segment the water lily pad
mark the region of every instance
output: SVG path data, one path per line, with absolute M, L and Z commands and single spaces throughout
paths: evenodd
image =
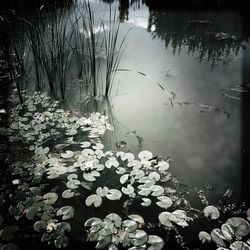
M 66 153 L 61 153 L 61 157 L 65 159 L 68 159 L 73 157 L 74 156 L 74 152 L 69 150 L 66 150 Z
M 169 163 L 165 161 L 161 161 L 154 167 L 158 168 L 158 171 L 163 172 L 169 169 Z
M 144 225 L 145 221 L 144 221 L 143 217 L 137 214 L 132 214 L 127 216 L 129 217 L 129 218 L 134 221 L 142 225 Z
M 36 232 L 40 232 L 41 229 L 46 229 L 47 225 L 47 222 L 42 220 L 38 220 L 40 221 L 37 221 L 34 223 L 33 228 Z
M 167 212 L 163 212 L 159 214 L 158 218 L 161 224 L 163 224 L 163 225 L 168 227 L 172 227 L 174 225 L 171 222 L 171 220 L 175 220 L 177 218 L 173 215 L 171 214 L 173 213 Z
M 62 197 L 66 199 L 69 198 L 73 197 L 75 195 L 75 191 L 74 193 L 71 189 L 66 189 L 64 192 L 63 190 Z
M 73 217 L 74 215 L 74 208 L 71 206 L 63 206 L 65 207 L 61 207 L 57 212 L 56 215 L 59 216 L 63 216 L 62 219 L 63 220 L 67 220 Z
M 147 151 L 142 151 L 138 154 L 138 158 L 142 160 L 149 160 L 153 158 L 153 154 L 151 152 Z
M 109 190 L 108 187 L 104 186 L 102 189 L 102 187 L 98 187 L 96 191 L 96 192 L 99 196 L 104 197 L 107 195 Z
M 115 189 L 109 189 L 109 191 L 107 195 L 105 196 L 110 200 L 120 200 L 120 199 L 122 196 L 122 194 L 119 190 Z
M 131 243 L 135 246 L 140 246 L 146 243 L 148 239 L 148 236 L 146 232 L 142 230 L 137 230 L 129 234 L 129 238 L 133 239 L 132 240 Z
M 156 180 L 154 181 L 159 181 L 160 179 L 160 175 L 156 172 L 152 172 L 149 174 L 149 178 L 152 179 Z
M 58 198 L 58 194 L 53 192 L 49 192 L 51 193 L 48 193 L 44 195 L 43 196 L 44 200 L 45 198 L 44 203 L 50 205 L 54 204 L 57 200 Z
M 102 203 L 102 199 L 101 196 L 100 196 L 96 194 L 91 194 L 93 195 L 88 196 L 85 202 L 87 206 L 95 205 L 93 206 L 97 207 L 100 207 Z
M 98 225 L 103 222 L 102 221 L 101 219 L 96 217 L 93 217 L 89 219 L 85 222 L 84 226 L 86 227 L 90 227 L 96 225 Z
M 102 249 L 109 245 L 110 244 L 112 240 L 112 236 L 110 236 L 112 235 L 108 236 L 104 238 L 100 239 L 100 240 L 97 244 L 95 248 L 98 249 Z
M 80 143 L 82 145 L 79 147 L 86 148 L 87 148 L 91 146 L 91 143 L 89 141 L 85 141 Z
M 242 218 L 238 217 L 232 217 L 226 221 L 226 225 L 227 224 L 231 225 L 234 230 L 234 235 L 239 239 L 240 239 L 245 236 L 249 234 L 250 232 L 250 226 L 248 222 Z
M 128 152 L 130 153 L 126 153 L 122 155 L 121 156 L 121 160 L 123 161 L 127 160 L 129 162 L 133 161 L 135 157 L 132 153 Z
M 77 174 L 73 174 L 75 173 L 68 175 L 67 178 L 69 180 L 78 179 L 78 178 Z
M 126 175 L 122 175 L 120 178 L 120 182 L 121 184 L 125 184 L 129 179 L 130 174 L 129 176 L 129 174 L 124 174 Z
M 158 185 L 152 185 L 154 186 L 150 187 L 150 191 L 152 191 L 151 195 L 154 196 L 161 196 L 164 192 L 164 188 Z
M 122 225 L 125 229 L 125 231 L 129 233 L 133 232 L 137 229 L 138 225 L 136 221 L 132 220 L 124 220 L 122 224 Z
M 118 228 L 122 225 L 122 220 L 121 218 L 118 214 L 112 213 L 108 215 L 104 218 L 111 220 L 114 225 Z
M 49 147 L 43 148 L 44 147 L 39 147 L 35 149 L 35 154 L 38 155 L 44 155 L 48 153 L 49 151 Z
M 151 245 L 148 248 L 148 250 L 161 250 L 164 246 L 164 242 L 162 238 L 156 235 L 150 235 L 149 234 L 147 243 Z
M 202 231 L 200 232 L 199 233 L 199 240 L 203 243 L 212 241 L 211 240 L 211 238 L 210 234 L 206 233 L 208 232 Z
M 217 228 L 215 229 L 213 229 L 210 235 L 211 235 L 212 240 L 219 246 L 226 247 L 226 246 L 224 242 L 225 239 L 226 241 L 226 239 L 221 232 L 221 230 Z
M 220 215 L 220 214 L 219 210 L 215 207 L 211 205 L 210 205 L 206 207 L 205 207 L 203 211 L 205 216 L 208 217 L 209 217 L 213 220 L 218 219 Z
M 82 183 L 78 180 L 72 179 L 73 180 L 69 180 L 66 184 L 67 188 L 70 189 L 76 189 L 80 187 L 78 186 Z
M 111 169 L 109 168 L 113 167 L 117 168 L 119 166 L 119 162 L 114 158 L 110 158 L 112 159 L 107 160 L 105 164 L 106 168 Z
M 121 190 L 124 194 L 128 195 L 132 195 L 134 192 L 134 187 L 132 185 L 128 184 L 126 188 L 124 187 L 123 186 Z
M 248 246 L 248 245 L 241 241 L 236 241 L 230 245 L 230 250 L 250 250 L 250 246 Z
M 167 209 L 167 208 L 171 207 L 173 203 L 171 199 L 169 197 L 165 196 L 160 196 L 156 198 L 160 201 L 156 202 L 156 203 L 159 207 Z
M 120 175 L 121 175 L 125 174 L 126 170 L 125 168 L 121 167 L 117 167 L 116 169 L 116 173 Z
M 141 202 L 141 205 L 146 207 L 151 205 L 152 202 L 151 199 L 147 198 L 142 198 L 143 202 Z

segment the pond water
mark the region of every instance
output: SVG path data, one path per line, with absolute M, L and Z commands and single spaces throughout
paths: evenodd
M 125 72 L 116 72 L 108 113 L 113 117 L 115 132 L 107 135 L 108 146 L 116 150 L 116 142 L 123 141 L 127 143 L 126 149 L 135 153 L 147 149 L 157 155 L 170 156 L 173 161 L 172 173 L 176 175 L 183 183 L 193 187 L 197 187 L 207 184 L 212 185 L 217 193 L 226 191 L 229 187 L 234 189 L 235 197 L 241 197 L 242 140 L 241 105 L 241 90 L 237 89 L 242 82 L 242 62 L 248 55 L 248 43 L 242 40 L 243 21 L 240 13 L 225 11 L 184 11 L 150 10 L 146 5 L 136 2 L 126 11 L 120 7 L 120 15 L 123 19 L 120 32 L 121 37 L 131 28 L 126 37 L 126 44 L 119 68 L 130 70 Z M 109 10 L 109 4 L 92 0 L 91 5 L 95 15 L 105 20 L 105 15 Z M 218 40 L 213 37 L 213 32 L 222 32 L 239 37 L 240 40 Z M 175 93 L 176 97 L 172 106 L 166 93 L 155 82 L 161 83 L 166 89 Z M 74 93 L 68 101 L 69 106 L 80 108 L 74 102 Z M 203 20 L 211 22 L 206 24 L 191 22 L 195 20 Z M 111 6 L 115 10 L 118 4 L 114 2 Z M 136 71 L 144 73 L 150 77 L 145 77 Z M 86 110 L 83 104 L 82 111 Z

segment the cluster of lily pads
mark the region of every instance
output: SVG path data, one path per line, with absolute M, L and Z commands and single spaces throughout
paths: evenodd
M 74 200 L 79 200 L 86 211 L 86 215 L 82 220 L 82 227 L 87 229 L 88 240 L 97 242 L 96 249 L 106 248 L 114 250 L 120 246 L 130 249 L 146 249 L 155 250 L 162 249 L 166 242 L 159 236 L 147 233 L 148 226 L 151 222 L 143 219 L 142 215 L 126 212 L 134 205 L 151 209 L 157 211 L 155 226 L 168 232 L 172 230 L 176 232 L 179 228 L 187 228 L 192 221 L 200 216 L 207 217 L 211 220 L 217 220 L 220 216 L 220 211 L 216 206 L 206 205 L 203 211 L 195 209 L 199 216 L 193 216 L 189 209 L 181 204 L 189 204 L 175 187 L 170 185 L 174 179 L 169 171 L 169 161 L 161 157 L 155 156 L 149 151 L 141 151 L 137 156 L 129 152 L 117 151 L 119 152 L 106 151 L 101 139 L 106 130 L 113 128 L 108 122 L 107 117 L 100 113 L 93 113 L 87 116 L 82 116 L 75 112 L 66 111 L 59 107 L 59 103 L 53 100 L 44 93 L 36 92 L 32 95 L 26 95 L 24 104 L 17 105 L 10 110 L 10 117 L 9 140 L 21 144 L 25 151 L 25 159 L 20 159 L 18 151 L 16 159 L 10 166 L 9 171 L 12 177 L 13 192 L 10 196 L 10 203 L 9 212 L 17 221 L 25 219 L 31 222 L 33 229 L 39 236 L 42 242 L 48 242 L 58 248 L 66 247 L 69 241 L 68 236 L 74 224 L 73 220 L 81 214 L 82 209 L 74 206 Z M 239 241 L 239 236 L 246 236 L 235 229 L 237 219 L 233 218 L 226 225 L 230 224 L 236 238 L 229 238 L 224 235 L 221 241 L 215 236 L 219 229 L 210 234 L 203 231 L 197 236 L 204 242 L 212 241 L 223 248 L 227 245 L 221 243 L 227 240 L 233 244 L 247 244 Z M 120 206 L 119 216 L 117 211 L 113 211 L 105 217 L 98 208 L 113 201 Z M 100 218 L 87 215 L 90 210 L 100 211 Z M 235 223 L 231 223 L 233 219 Z

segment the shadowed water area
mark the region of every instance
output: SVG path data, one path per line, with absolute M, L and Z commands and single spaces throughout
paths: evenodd
M 6 244 L 10 239 L 22 249 L 29 249 L 42 239 L 39 249 L 67 248 L 72 249 L 199 249 L 250 249 L 249 236 L 249 210 L 246 218 L 246 211 L 249 207 L 249 94 L 250 81 L 249 71 L 250 55 L 249 32 L 245 14 L 239 10 L 228 10 L 169 8 L 158 6 L 149 1 L 108 1 L 90 0 L 88 5 L 82 1 L 75 2 L 62 10 L 41 6 L 39 16 L 23 17 L 17 13 L 12 13 L 14 40 L 18 45 L 14 51 L 16 56 L 20 50 L 21 57 L 16 59 L 15 64 L 25 66 L 10 72 L 10 78 L 16 82 L 10 89 L 17 87 L 11 96 L 5 88 L 5 99 L 1 101 L 2 127 L 9 125 L 10 130 L 1 129 L 1 141 L 8 140 L 9 158 L 4 160 L 4 150 L 1 154 L 4 164 L 10 163 L 10 171 L 1 173 L 3 193 L 1 197 L 8 204 L 3 206 L 0 218 L 1 229 L 10 224 L 17 224 L 21 229 L 11 228 L 0 232 L 0 249 L 18 249 Z M 43 47 L 41 54 L 33 52 L 40 46 L 35 40 L 50 42 L 54 39 L 53 29 L 57 30 L 66 41 L 63 47 Z M 108 51 L 105 37 L 119 19 L 120 23 L 116 46 Z M 115 58 L 120 54 L 119 65 L 107 73 L 107 63 L 110 54 Z M 56 51 L 55 61 L 42 68 L 43 53 L 53 56 Z M 5 81 L 7 64 L 2 54 L 1 65 L 3 71 L 1 81 Z M 86 28 L 83 20 L 86 14 L 86 21 L 94 17 L 90 33 Z M 19 86 L 25 105 L 18 105 Z M 4 219 L 4 212 L 14 215 L 14 219 Z M 84 41 L 92 41 L 95 35 L 95 49 Z M 44 35 L 36 38 L 36 31 L 33 26 Z M 107 82 L 111 75 L 110 86 L 106 96 Z M 18 162 L 11 162 L 12 153 L 17 158 Z M 47 96 L 42 92 L 50 92 L 52 99 Z M 208 235 L 200 235 L 200 231 L 207 231 Z M 16 71 L 24 73 L 14 77 Z M 97 73 L 91 76 L 93 67 Z M 14 198 L 20 195 L 28 198 Z M 81 11 L 89 8 L 89 13 Z M 90 80 L 96 82 L 92 87 Z M 130 219 L 124 222 L 128 214 Z M 105 218 L 110 213 L 116 214 Z M 150 236 L 158 235 L 161 239 Z M 4 32 L 8 29 L 2 26 Z

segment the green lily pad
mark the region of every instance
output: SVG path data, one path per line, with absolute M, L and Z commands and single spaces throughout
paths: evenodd
M 56 215 L 59 216 L 63 216 L 62 218 L 63 220 L 67 220 L 73 217 L 74 215 L 74 208 L 71 206 L 63 206 L 65 207 L 61 207 L 57 212 Z

